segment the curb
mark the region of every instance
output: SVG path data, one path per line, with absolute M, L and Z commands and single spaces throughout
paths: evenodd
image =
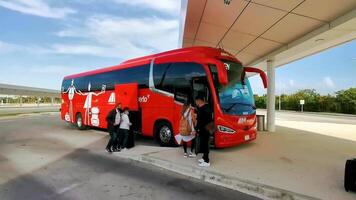
M 296 193 L 282 189 L 250 181 L 224 175 L 220 173 L 207 169 L 202 168 L 176 164 L 163 159 L 156 158 L 148 155 L 133 155 L 121 153 L 119 154 L 114 154 L 120 157 L 125 158 L 136 162 L 148 164 L 162 168 L 170 171 L 206 182 L 234 190 L 236 190 L 262 199 L 273 200 L 317 200 L 318 198 L 311 197 L 306 195 Z

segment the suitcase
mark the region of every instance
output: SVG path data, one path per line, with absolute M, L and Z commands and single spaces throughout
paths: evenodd
M 195 138 L 194 143 L 195 141 L 195 150 L 194 148 L 195 152 L 193 153 L 197 154 L 201 153 L 200 149 L 201 151 L 200 144 L 200 137 L 197 135 Z
M 350 159 L 346 161 L 345 168 L 344 186 L 346 191 L 352 191 L 356 192 L 356 158 L 354 159 Z
M 127 148 L 131 148 L 135 146 L 135 132 L 130 131 L 128 135 L 127 146 Z

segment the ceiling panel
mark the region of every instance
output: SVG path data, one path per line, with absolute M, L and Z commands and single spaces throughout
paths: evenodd
M 236 22 L 232 28 L 232 29 L 258 36 L 259 35 L 261 34 L 287 13 L 283 11 L 271 8 L 256 4 L 250 4 L 245 10 Z
M 241 52 L 237 54 L 236 57 L 236 58 L 242 62 L 242 64 L 246 64 L 249 63 L 259 57 L 256 55 L 250 54 L 245 52 Z
M 282 43 L 288 43 L 306 34 L 324 24 L 323 22 L 309 18 L 293 14 L 288 14 L 287 16 L 280 21 L 265 33 L 261 37 L 265 38 Z
M 194 39 L 195 36 L 197 32 L 197 30 L 199 26 L 199 22 L 191 21 L 187 21 L 185 25 L 184 36 L 186 38 Z
M 205 2 L 207 0 L 193 0 L 195 1 L 190 1 L 187 8 L 187 13 L 185 22 L 184 33 L 184 38 L 189 38 L 194 39 L 195 36 L 197 32 L 197 28 L 199 27 L 200 19 L 203 13 Z
M 204 41 L 208 41 L 216 45 L 220 40 L 227 30 L 227 28 L 210 24 L 202 22 L 199 28 L 196 38 L 198 40 Z
M 223 49 L 229 53 L 234 55 L 238 53 L 239 50 L 235 49 L 227 48 L 224 47 Z
M 224 38 L 222 42 L 222 46 L 224 47 L 240 50 L 242 49 L 256 38 L 256 36 L 251 35 L 243 33 L 236 31 L 230 30 Z
M 192 45 L 192 43 L 187 42 L 183 42 L 183 47 L 182 45 L 183 49 L 185 47 L 191 47 Z
M 202 21 L 205 22 L 212 24 L 223 26 L 227 28 L 229 28 L 243 9 L 243 8 L 249 3 L 243 0 L 235 0 L 231 1 L 230 5 L 225 5 L 222 0 L 209 0 L 207 3 L 203 16 Z M 219 10 L 219 12 L 216 11 Z
M 214 47 L 217 45 L 209 42 L 199 40 L 195 40 L 194 46 L 205 46 Z
M 262 56 L 272 51 L 277 48 L 282 46 L 282 44 L 268 40 L 261 38 L 257 38 L 255 41 L 243 50 L 246 54 L 247 53 L 255 55 Z
M 348 12 L 356 8 L 356 0 L 311 0 L 305 2 L 296 8 L 293 12 L 299 14 L 312 17 L 321 20 L 326 21 L 330 21 L 336 17 Z
M 199 22 L 201 17 L 203 13 L 205 2 L 208 0 L 192 0 L 194 1 L 189 1 L 187 9 L 186 21 L 195 21 Z
M 264 5 L 275 8 L 287 11 L 289 11 L 295 7 L 296 6 L 304 0 L 252 0 L 252 2 Z
M 194 40 L 193 39 L 184 37 L 183 40 L 184 43 L 193 43 Z

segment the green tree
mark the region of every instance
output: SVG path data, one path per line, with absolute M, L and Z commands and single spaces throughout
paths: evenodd
M 356 114 L 356 88 L 349 88 L 349 89 L 336 92 L 336 100 L 339 104 L 339 111 L 343 113 L 354 114 Z

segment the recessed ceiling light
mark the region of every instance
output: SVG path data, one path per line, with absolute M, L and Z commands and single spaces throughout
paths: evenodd
M 230 5 L 230 4 L 232 0 L 224 0 L 224 4 L 226 5 Z

